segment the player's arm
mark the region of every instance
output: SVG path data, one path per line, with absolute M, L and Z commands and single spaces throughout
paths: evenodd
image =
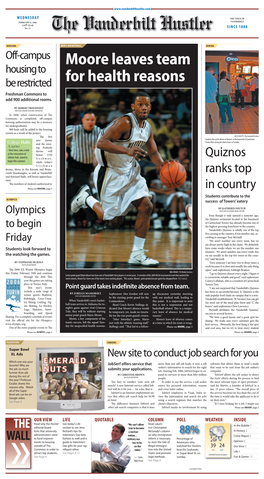
M 108 128 L 98 141 L 96 147 L 110 153 L 122 154 L 126 154 L 137 159 L 146 156 L 146 152 L 141 148 L 137 147 L 127 148 L 113 143 L 121 139 L 125 139 L 129 138 L 130 133 L 131 129 L 131 125 L 129 117 L 122 117 L 115 122 L 112 126 Z
M 161 167 L 164 162 L 161 157 L 158 151 L 156 143 L 154 139 L 153 132 L 152 130 L 151 133 L 151 134 L 147 142 L 146 143 L 147 152 L 150 159 L 155 166 L 159 166 Z

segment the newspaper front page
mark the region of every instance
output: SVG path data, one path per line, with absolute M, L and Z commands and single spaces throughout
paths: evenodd
M 19 474 L 102 474 L 193 475 L 255 476 L 264 474 L 260 451 L 261 424 L 261 247 L 261 199 L 262 181 L 261 142 L 262 122 L 259 103 L 259 59 L 261 40 L 261 4 L 203 5 L 199 8 L 189 2 L 180 8 L 169 1 L 167 5 L 82 5 L 8 5 L 4 12 L 4 65 L 3 87 L 5 160 L 2 177 L 3 188 L 5 332 L 2 350 L 5 376 L 3 473 L 13 477 Z

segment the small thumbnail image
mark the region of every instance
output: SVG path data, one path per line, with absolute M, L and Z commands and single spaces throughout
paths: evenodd
M 259 52 L 256 50 L 215 50 L 211 49 L 206 52 L 205 59 L 205 134 L 223 134 L 227 135 L 240 134 L 259 134 Z
M 209 423 L 205 425 L 205 458 L 231 458 L 231 428 L 230 424 L 224 423 Z
M 76 347 L 68 348 L 58 348 L 46 347 L 46 348 L 36 348 L 37 381 L 38 387 L 37 409 L 42 410 L 51 410 L 72 409 L 85 410 L 102 409 L 104 406 L 104 391 L 103 382 L 104 378 L 103 361 L 103 348 Z

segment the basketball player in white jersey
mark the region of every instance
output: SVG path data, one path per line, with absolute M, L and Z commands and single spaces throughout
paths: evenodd
M 150 223 L 150 218 L 153 206 L 150 200 L 150 195 L 145 180 L 140 174 L 140 167 L 138 161 L 147 154 L 142 148 L 145 144 L 149 156 L 154 165 L 161 167 L 163 162 L 156 145 L 151 127 L 146 120 L 151 109 L 150 97 L 145 92 L 138 92 L 133 96 L 132 112 L 114 121 L 103 130 L 98 140 L 95 154 L 98 164 L 95 170 L 94 177 L 100 199 L 100 202 L 92 196 L 89 187 L 85 184 L 71 201 L 71 211 L 76 212 L 81 208 L 91 207 L 99 218 L 109 222 L 110 226 L 117 227 L 123 223 L 125 216 L 134 205 L 137 209 L 137 216 L 135 224 L 135 234 L 133 248 L 127 264 L 151 267 L 159 266 L 159 262 L 146 256 L 144 252 L 144 246 Z

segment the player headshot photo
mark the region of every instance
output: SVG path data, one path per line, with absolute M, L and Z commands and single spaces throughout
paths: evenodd
M 145 89 L 77 89 L 67 88 L 66 93 L 66 153 L 65 188 L 66 269 L 112 268 L 165 268 L 192 269 L 192 208 L 193 186 L 192 182 L 193 164 L 192 131 L 192 89 Z

